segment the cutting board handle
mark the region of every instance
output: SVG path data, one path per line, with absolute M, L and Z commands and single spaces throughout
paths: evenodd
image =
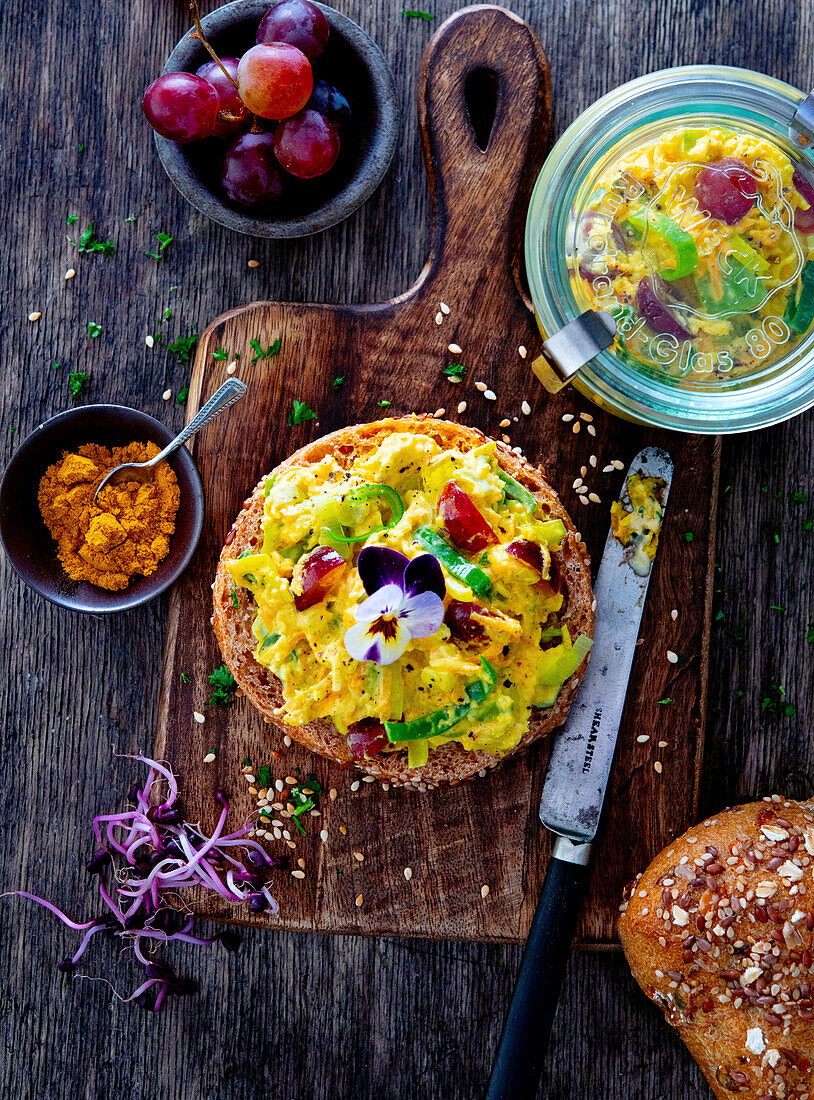
M 530 27 L 513 12 L 491 5 L 478 5 L 459 11 L 444 22 L 427 46 L 422 64 L 418 94 L 419 122 L 434 209 L 432 254 L 425 279 L 441 278 L 450 265 L 465 277 L 481 305 L 487 292 L 512 280 L 530 188 L 542 162 L 550 120 L 550 74 L 545 54 Z M 494 108 L 494 120 L 489 131 L 490 106 Z M 479 116 L 486 117 L 487 125 L 477 127 Z

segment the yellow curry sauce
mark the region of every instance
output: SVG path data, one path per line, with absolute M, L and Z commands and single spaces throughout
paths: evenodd
M 572 640 L 557 619 L 564 599 L 551 583 L 550 550 L 560 544 L 566 532 L 561 520 L 551 520 L 526 492 L 526 504 L 510 497 L 491 442 L 466 451 L 444 449 L 429 435 L 394 432 L 372 451 L 359 456 L 345 468 L 330 454 L 315 464 L 282 470 L 267 479 L 263 545 L 228 565 L 235 584 L 250 589 L 257 606 L 255 658 L 282 681 L 284 702 L 278 716 L 294 727 L 318 718 L 331 719 L 344 735 L 352 724 L 372 718 L 383 722 L 408 722 L 466 702 L 468 687 L 484 678 L 484 659 L 495 674 L 487 706 L 475 707 L 442 736 L 389 745 L 392 749 L 408 748 L 412 767 L 426 762 L 428 752 L 447 741 L 456 741 L 465 748 L 504 753 L 516 746 L 528 728 L 532 705 L 552 705 L 563 682 L 577 669 L 590 644 L 587 639 Z M 343 641 L 365 592 L 355 564 L 363 546 L 391 547 L 412 559 L 425 551 L 418 538 L 429 527 L 438 528 L 438 497 L 451 480 L 466 492 L 498 539 L 480 554 L 460 554 L 488 576 L 489 592 L 475 597 L 469 587 L 444 567 L 447 607 L 451 600 L 475 602 L 483 613 L 475 612 L 483 635 L 475 645 L 454 637 L 445 622 L 432 636 L 412 639 L 402 657 L 389 665 L 353 660 Z M 328 545 L 339 551 L 347 564 L 326 598 L 299 612 L 294 604 L 298 589 L 297 562 L 314 548 Z M 505 550 L 516 539 L 530 540 L 541 547 L 541 575 Z M 390 486 L 404 506 L 399 519 L 381 496 L 364 497 L 364 486 Z M 360 541 L 334 542 L 330 533 L 339 529 L 352 537 L 374 531 Z
M 610 165 L 587 200 L 576 228 L 569 275 L 575 296 L 581 307 L 610 310 L 618 324 L 615 352 L 634 367 L 653 369 L 662 377 L 699 384 L 723 381 L 749 374 L 780 359 L 810 328 L 814 311 L 814 186 L 775 143 L 754 135 L 716 127 L 671 130 L 634 148 Z

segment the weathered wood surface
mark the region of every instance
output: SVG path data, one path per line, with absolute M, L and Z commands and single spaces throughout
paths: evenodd
M 430 259 L 417 285 L 394 301 L 370 307 L 256 303 L 230 312 L 210 324 L 198 345 L 187 416 L 223 382 L 226 361 L 212 358 L 217 347 L 241 356 L 237 372 L 250 386 L 248 397 L 194 442 L 194 455 L 208 493 L 205 534 L 194 564 L 171 597 L 156 754 L 178 768 L 192 820 L 216 817 L 212 791 L 222 788 L 234 802 L 236 825 L 254 805 L 239 771 L 243 759 L 270 764 L 276 777 L 316 770 L 324 787 L 339 790 L 337 803 L 322 802 L 322 821 L 331 839 L 323 846 L 315 821 L 295 852 L 308 864 L 305 882 L 281 874 L 274 883 L 284 929 L 523 942 L 528 932 L 548 852 L 535 812 L 549 746 L 545 743 L 486 777 L 453 790 L 418 795 L 366 785 L 352 793 L 356 771 L 338 768 L 294 746 L 290 752 L 247 702 L 227 712 L 210 711 L 203 726 L 192 717 L 208 694 L 207 675 L 221 660 L 209 626 L 211 584 L 220 547 L 248 491 L 295 448 L 338 427 L 382 417 L 381 399 L 390 400 L 386 415 L 447 408 L 446 416 L 500 435 L 500 420 L 515 417 L 506 437 L 546 468 L 598 561 L 609 524 L 607 503 L 620 490 L 623 473 L 599 473 L 614 457 L 629 462 L 644 443 L 658 442 L 672 450 L 676 468 L 670 511 L 632 677 L 609 808 L 579 935 L 587 944 L 611 944 L 620 893 L 645 860 L 694 821 L 701 754 L 708 630 L 711 607 L 709 536 L 717 489 L 718 460 L 715 440 L 646 432 L 594 410 L 578 435 L 561 417 L 585 407 L 570 390 L 551 399 L 530 373 L 541 340 L 512 275 L 527 194 L 542 160 L 550 103 L 547 66 L 527 25 L 497 9 L 480 8 L 445 23 L 425 54 L 419 90 L 419 116 L 435 203 Z M 500 87 L 497 113 L 485 153 L 476 143 L 464 93 L 468 73 L 485 67 L 496 74 Z M 605 507 L 582 505 L 571 487 L 581 467 L 605 499 Z M 284 422 L 294 396 L 318 411 L 318 419 L 287 430 Z M 470 365 L 464 385 L 452 385 L 442 372 L 452 358 Z M 279 338 L 283 349 L 271 360 L 253 357 L 251 339 L 264 347 Z M 235 919 L 234 912 L 212 897 L 204 912 Z M 474 386 L 477 379 L 492 387 L 498 400 L 488 402 Z M 687 661 L 676 669 L 665 660 L 669 648 Z M 452 312 L 440 325 L 434 322 L 442 300 Z M 635 738 L 646 727 L 654 736 L 644 747 Z M 657 758 L 668 766 L 660 779 L 652 768 Z M 218 757 L 211 768 L 201 761 L 212 748 Z M 361 850 L 366 862 L 356 866 L 350 853 Z M 524 417 L 519 404 L 528 397 L 532 414 Z M 451 357 L 446 348 L 452 341 L 464 349 Z M 456 414 L 461 397 L 469 402 L 464 414 Z M 271 849 L 289 855 L 282 840 Z M 669 711 L 658 700 L 672 697 Z
M 68 406 L 66 369 L 91 370 L 90 400 L 120 400 L 182 424 L 182 410 L 161 403 L 161 391 L 186 384 L 189 370 L 142 343 L 168 305 L 174 312 L 162 329 L 173 339 L 240 302 L 263 299 L 374 302 L 400 293 L 417 278 L 427 253 L 429 218 L 414 115 L 408 107 L 398 160 L 380 192 L 349 222 L 310 242 L 257 244 L 208 224 L 177 197 L 162 174 L 137 111 L 140 94 L 186 26 L 183 2 L 136 0 L 125 10 L 97 0 L 52 5 L 5 0 L 3 21 L 6 260 L 0 284 L 5 372 L 0 401 L 4 455 L 43 418 Z M 176 953 L 179 969 L 198 974 L 204 991 L 156 1019 L 118 1005 L 104 984 L 65 981 L 52 969 L 70 941 L 46 914 L 9 898 L 0 902 L 0 1075 L 4 1097 L 209 1100 L 360 1098 L 469 1100 L 483 1089 L 521 952 L 516 946 L 247 932 L 239 955 Z M 91 903 L 84 869 L 89 817 L 122 801 L 133 778 L 133 765 L 112 755 L 149 749 L 156 717 L 166 601 L 111 620 L 77 617 L 48 606 L 22 587 L 3 560 L 2 656 L 3 670 L 1 888 L 33 887 L 77 913 Z M 706 809 L 778 789 L 800 798 L 814 790 L 814 646 L 805 641 L 813 616 L 811 506 L 790 504 L 792 491 L 813 492 L 814 416 L 769 431 L 725 441 L 718 528 L 716 611 L 702 805 Z M 553 65 L 555 133 L 601 93 L 645 71 L 687 62 L 723 62 L 761 69 L 806 89 L 812 82 L 813 5 L 761 0 L 723 3 L 517 0 L 513 8 L 532 23 Z M 693 1063 L 639 993 L 619 956 L 581 953 L 571 965 L 541 1095 L 556 1100 L 692 1100 L 710 1095 Z M 391 57 L 406 104 L 411 104 L 428 25 L 404 22 L 392 0 L 339 0 L 340 8 L 368 29 Z M 65 215 L 72 211 L 120 245 L 116 259 L 80 256 L 66 241 Z M 791 717 L 760 709 L 770 684 L 781 683 L 797 710 Z M 142 255 L 156 229 L 176 237 L 160 266 Z M 111 973 L 115 952 L 102 947 L 94 974 Z M 104 324 L 102 338 L 87 339 L 87 320 Z M 432 4 L 438 19 L 455 9 L 452 0 Z M 66 285 L 62 274 L 73 265 L 78 277 Z M 28 312 L 42 309 L 41 322 L 28 324 Z

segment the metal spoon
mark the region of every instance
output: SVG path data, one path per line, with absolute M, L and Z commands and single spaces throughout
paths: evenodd
M 94 495 L 94 503 L 104 487 L 128 481 L 146 482 L 152 479 L 155 467 L 182 446 L 187 440 L 246 394 L 248 388 L 241 380 L 230 378 L 222 385 L 203 407 L 194 418 L 163 450 L 147 461 L 139 463 L 127 463 L 114 468 L 101 481 Z

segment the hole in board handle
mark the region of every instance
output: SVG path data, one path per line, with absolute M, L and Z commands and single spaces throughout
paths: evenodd
M 485 68 L 477 68 L 467 75 L 464 88 L 464 96 L 476 143 L 484 153 L 488 147 L 495 120 L 500 89 L 499 81 L 495 72 Z

